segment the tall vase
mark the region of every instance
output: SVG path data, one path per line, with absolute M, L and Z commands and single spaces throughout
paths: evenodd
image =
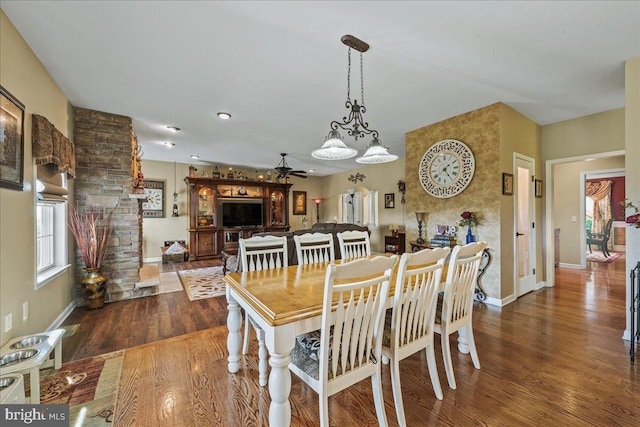
M 466 242 L 467 244 L 471 243 L 475 241 L 475 237 L 472 233 L 472 231 L 470 224 L 468 227 L 468 231 L 466 237 Z
M 105 301 L 106 287 L 107 279 L 101 274 L 101 270 L 98 268 L 86 268 L 86 275 L 81 283 L 82 291 L 84 297 L 87 301 L 87 308 L 92 309 L 103 308 Z

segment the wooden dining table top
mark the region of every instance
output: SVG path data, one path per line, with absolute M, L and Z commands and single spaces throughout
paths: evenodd
M 271 325 L 276 326 L 304 319 L 321 315 L 322 311 L 325 279 L 327 267 L 332 262 L 324 262 L 312 264 L 291 266 L 265 270 L 235 273 L 224 276 L 224 282 L 239 295 Z M 390 282 L 390 297 L 394 294 L 395 270 Z M 446 276 L 446 264 L 443 272 L 442 281 Z M 385 254 L 376 254 L 371 256 L 385 256 Z M 337 260 L 332 263 L 340 263 L 342 260 Z
M 322 311 L 325 277 L 328 262 L 291 266 L 265 270 L 235 273 L 224 276 L 224 282 L 238 294 L 268 321 L 271 325 L 276 326 L 320 315 Z

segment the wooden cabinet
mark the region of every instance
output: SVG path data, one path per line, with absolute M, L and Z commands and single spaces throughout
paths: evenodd
M 289 191 L 292 184 L 261 182 L 212 178 L 185 177 L 189 196 L 188 213 L 190 261 L 219 256 L 223 250 L 233 253 L 237 252 L 239 238 L 247 238 L 256 232 L 289 231 Z M 245 219 L 243 215 L 235 214 L 232 209 L 223 214 L 223 206 L 260 206 L 261 208 Z
M 391 253 L 402 254 L 405 252 L 406 240 L 406 233 L 398 233 L 397 236 L 385 236 L 384 246 L 385 252 Z

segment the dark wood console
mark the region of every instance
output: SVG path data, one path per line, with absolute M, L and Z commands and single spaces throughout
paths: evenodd
M 246 238 L 257 232 L 277 232 L 289 230 L 289 191 L 292 184 L 269 182 L 263 182 L 210 178 L 186 177 L 185 182 L 188 188 L 188 222 L 190 261 L 220 256 L 223 250 L 229 253 L 237 252 L 239 237 Z M 262 224 L 256 225 L 258 221 L 253 218 L 254 225 L 246 226 L 240 222 L 231 227 L 225 227 L 222 221 L 221 201 L 259 203 L 262 207 Z

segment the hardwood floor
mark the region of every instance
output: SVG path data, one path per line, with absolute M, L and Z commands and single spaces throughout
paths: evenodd
M 534 426 L 538 425 L 591 426 L 637 426 L 640 415 L 640 364 L 629 365 L 629 342 L 620 339 L 625 323 L 625 269 L 624 258 L 610 264 L 591 263 L 586 270 L 556 269 L 556 286 L 532 292 L 503 308 L 475 303 L 474 330 L 481 366 L 480 370 L 474 369 L 470 357 L 456 352 L 455 333 L 451 338 L 453 362 L 458 388 L 452 391 L 448 386 L 437 339 L 436 356 L 444 400 L 435 399 L 429 379 L 424 352 L 401 361 L 401 375 L 407 426 L 443 425 Z M 226 356 L 226 302 L 224 297 L 190 302 L 183 291 L 140 299 L 113 303 L 97 311 L 75 310 L 64 324 L 82 323 L 76 335 L 65 339 L 64 360 L 71 360 L 126 348 L 114 424 L 118 426 L 268 426 L 269 389 L 258 386 L 257 347 L 255 340 L 238 373 L 228 374 Z M 331 426 L 377 426 L 370 381 L 364 381 L 329 399 Z M 319 423 L 317 394 L 292 375 L 292 426 L 313 426 Z M 388 365 L 383 365 L 383 391 L 389 425 L 397 425 Z M 165 268 L 194 268 L 193 264 L 168 264 Z

